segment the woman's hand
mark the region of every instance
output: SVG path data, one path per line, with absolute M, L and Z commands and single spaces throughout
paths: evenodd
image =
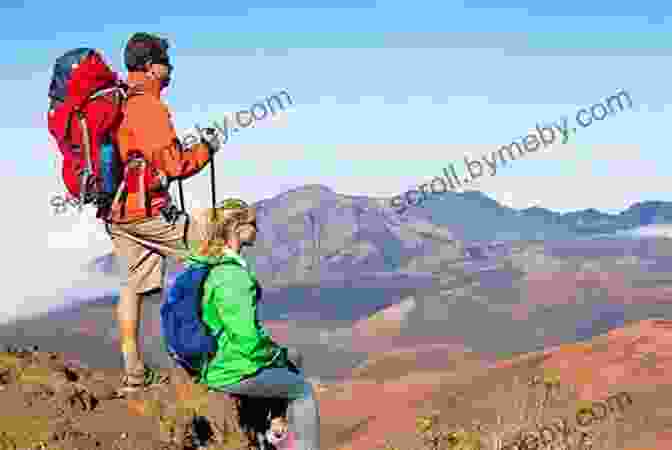
M 292 372 L 293 372 L 298 375 L 299 373 L 300 375 L 300 369 L 289 359 L 287 359 L 287 368 Z
M 293 347 L 290 355 L 290 349 L 286 347 L 282 347 L 283 351 L 283 356 L 286 363 L 287 368 L 291 371 L 297 374 L 301 373 L 300 372 L 300 366 L 302 365 L 300 353 Z M 296 362 L 293 358 L 292 357 L 296 358 Z

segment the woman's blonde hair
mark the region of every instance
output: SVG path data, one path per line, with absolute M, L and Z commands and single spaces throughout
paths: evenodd
M 203 227 L 203 240 L 199 246 L 198 253 L 204 256 L 222 256 L 227 243 L 233 236 L 239 226 L 250 223 L 256 222 L 256 211 L 241 199 L 228 199 L 217 204 L 215 208 L 208 210 L 207 218 Z

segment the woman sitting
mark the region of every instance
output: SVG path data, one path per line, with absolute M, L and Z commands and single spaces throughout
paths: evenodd
M 242 200 L 231 199 L 221 203 L 209 214 L 203 225 L 204 240 L 191 248 L 196 250 L 187 258 L 187 263 L 207 264 L 213 266 L 203 286 L 203 320 L 210 330 L 224 330 L 218 340 L 218 351 L 205 368 L 202 380 L 210 390 L 242 396 L 284 399 L 288 401 L 287 419 L 296 450 L 320 450 L 320 424 L 318 403 L 311 384 L 305 379 L 300 361 L 294 361 L 288 350 L 274 342 L 257 317 L 257 304 L 261 296 L 261 288 L 253 270 L 241 254 L 241 249 L 254 244 L 257 230 L 255 210 Z

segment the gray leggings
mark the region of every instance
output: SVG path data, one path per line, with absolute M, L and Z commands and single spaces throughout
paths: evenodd
M 310 382 L 305 379 L 302 366 L 301 356 L 295 349 L 289 348 L 289 357 L 299 369 L 299 375 L 285 368 L 269 368 L 261 370 L 258 374 L 239 383 L 216 389 L 227 393 L 253 397 L 281 398 L 289 400 L 287 411 L 287 417 L 291 430 L 295 432 L 295 450 L 320 450 L 320 423 L 318 402 L 314 395 L 314 390 Z

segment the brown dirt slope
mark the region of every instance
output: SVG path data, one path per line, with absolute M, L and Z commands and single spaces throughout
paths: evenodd
M 62 354 L 13 350 L 0 353 L 0 449 L 101 450 L 184 450 L 190 448 L 192 443 L 189 424 L 195 414 L 208 417 L 212 436 L 210 450 L 247 448 L 249 441 L 239 426 L 238 410 L 233 400 L 222 394 L 207 393 L 190 383 L 179 383 L 175 372 L 167 370 L 162 373 L 173 376 L 169 384 L 157 386 L 124 399 L 115 398 L 114 392 L 122 375 L 120 370 L 96 370 L 77 367 L 65 361 Z

